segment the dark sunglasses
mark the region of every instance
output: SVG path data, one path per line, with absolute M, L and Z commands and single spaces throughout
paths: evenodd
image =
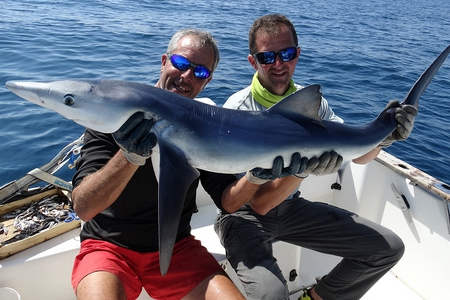
M 206 79 L 210 77 L 211 73 L 209 69 L 202 65 L 198 65 L 193 63 L 183 56 L 175 54 L 170 54 L 169 57 L 172 64 L 175 68 L 181 71 L 185 71 L 190 68 L 193 69 L 195 77 L 201 79 Z
M 271 64 L 275 63 L 277 55 L 278 56 L 279 56 L 282 62 L 287 62 L 292 60 L 296 58 L 297 56 L 297 47 L 288 47 L 277 52 L 273 51 L 261 52 L 259 52 L 253 55 L 257 61 L 261 64 Z

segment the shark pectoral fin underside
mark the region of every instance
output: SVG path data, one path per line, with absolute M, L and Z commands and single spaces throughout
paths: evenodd
M 403 102 L 405 104 L 413 105 L 418 109 L 418 104 L 420 96 L 421 96 L 428 86 L 432 79 L 448 56 L 450 52 L 450 46 L 447 47 L 433 62 L 422 74 L 416 82 L 408 93 Z
M 287 117 L 295 120 L 299 116 L 306 117 L 315 120 L 321 120 L 319 115 L 319 111 L 322 99 L 322 94 L 320 89 L 320 85 L 314 84 L 301 89 L 290 95 L 271 107 L 267 111 L 271 113 L 276 113 Z
M 160 160 L 160 169 L 158 198 L 158 218 L 159 240 L 159 255 L 160 271 L 163 276 L 167 273 L 170 263 L 173 249 L 177 235 L 180 218 L 184 205 L 186 194 L 193 181 L 199 176 L 199 171 L 189 165 L 183 153 L 175 147 L 159 138 Z

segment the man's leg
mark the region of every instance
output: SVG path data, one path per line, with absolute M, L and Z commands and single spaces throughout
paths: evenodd
M 243 286 L 246 293 L 247 299 L 288 299 L 289 296 L 286 281 L 273 255 L 272 248 L 273 237 L 267 232 L 270 231 L 272 215 L 276 214 L 276 209 L 264 216 L 253 215 L 250 211 L 245 212 L 241 211 L 237 213 L 220 217 L 216 223 L 215 228 L 226 250 L 228 260 L 235 270 Z
M 317 284 L 315 291 L 325 300 L 333 299 L 352 300 L 361 298 L 369 288 L 396 264 L 403 254 L 404 246 L 400 238 L 390 230 L 350 212 L 324 203 L 312 202 L 301 198 L 285 201 L 280 207 L 281 222 L 277 238 L 284 241 L 321 252 L 343 257 L 342 261 L 325 277 Z
M 228 277 L 224 272 L 219 272 L 210 276 L 204 280 L 187 295 L 182 300 L 191 300 L 204 299 L 208 300 L 223 299 L 230 299 L 243 300 L 245 299 L 238 289 Z
M 111 273 L 103 271 L 99 271 L 90 274 L 84 277 L 79 283 L 77 287 L 76 294 L 78 300 L 88 299 L 91 300 L 127 300 L 126 295 L 122 283 L 119 278 L 115 275 Z
M 216 260 L 199 241 L 192 236 L 188 236 L 175 244 L 170 265 L 167 274 L 161 276 L 159 268 L 159 263 L 154 264 L 147 263 L 143 260 L 138 269 L 138 273 L 147 292 L 152 298 L 169 300 L 190 299 L 234 299 L 243 300 L 244 298 L 238 289 L 226 275 L 221 267 Z
M 104 241 L 96 240 L 86 240 L 81 243 L 80 252 L 75 258 L 74 265 L 72 272 L 72 284 L 78 299 L 136 299 L 139 295 L 142 289 L 140 281 L 123 252 L 130 251 Z

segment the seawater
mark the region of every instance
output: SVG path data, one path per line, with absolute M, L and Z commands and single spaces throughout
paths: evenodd
M 27 0 L 23 1 L 3 0 L 0 11 L 0 185 L 23 176 L 26 172 L 47 162 L 65 145 L 82 134 L 83 128 L 57 114 L 20 99 L 3 87 L 6 80 L 50 80 L 72 78 L 94 79 L 101 78 L 128 80 L 154 84 L 159 74 L 161 57 L 172 34 L 179 29 L 191 27 L 209 30 L 217 39 L 221 53 L 221 60 L 213 79 L 200 96 L 211 97 L 218 105 L 223 104 L 229 95 L 249 84 L 254 71 L 247 61 L 248 49 L 248 31 L 255 18 L 268 13 L 282 13 L 289 17 L 296 27 L 302 52 L 294 78 L 300 84 L 320 84 L 324 95 L 334 109 L 348 124 L 357 125 L 368 122 L 378 115 L 390 99 L 403 99 L 417 78 L 442 50 L 450 44 L 450 2 L 446 0 L 392 1 L 383 0 L 365 1 L 356 0 L 334 1 L 307 0 L 303 1 L 219 1 L 215 0 L 177 1 L 133 1 L 129 0 L 101 1 L 47 1 Z M 423 96 L 412 136 L 405 142 L 395 144 L 386 151 L 445 182 L 450 184 L 450 127 L 448 119 L 450 112 L 450 61 L 446 61 Z M 70 179 L 73 171 L 65 169 L 60 176 Z

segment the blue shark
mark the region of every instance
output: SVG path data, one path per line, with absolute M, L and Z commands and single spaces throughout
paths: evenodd
M 118 130 L 125 121 L 136 112 L 144 112 L 145 116 L 157 120 L 152 130 L 157 136 L 160 155 L 159 196 L 159 245 L 161 274 L 166 274 L 169 267 L 183 204 L 188 188 L 199 175 L 198 169 L 221 173 L 238 174 L 257 167 L 270 168 L 275 157 L 281 155 L 285 163 L 289 163 L 293 153 L 298 152 L 305 157 L 319 156 L 325 151 L 335 150 L 347 161 L 360 156 L 370 151 L 394 131 L 396 123 L 392 109 L 383 112 L 374 120 L 362 126 L 352 126 L 318 119 L 318 112 L 322 96 L 319 85 L 310 85 L 289 96 L 269 109 L 261 112 L 233 110 L 206 104 L 148 85 L 140 83 L 115 80 L 59 80 L 50 82 L 30 81 L 8 81 L 5 86 L 19 96 L 36 104 L 54 111 L 84 127 L 106 133 L 112 133 Z M 402 103 L 418 107 L 419 99 L 450 52 L 449 45 L 419 78 L 409 92 Z

